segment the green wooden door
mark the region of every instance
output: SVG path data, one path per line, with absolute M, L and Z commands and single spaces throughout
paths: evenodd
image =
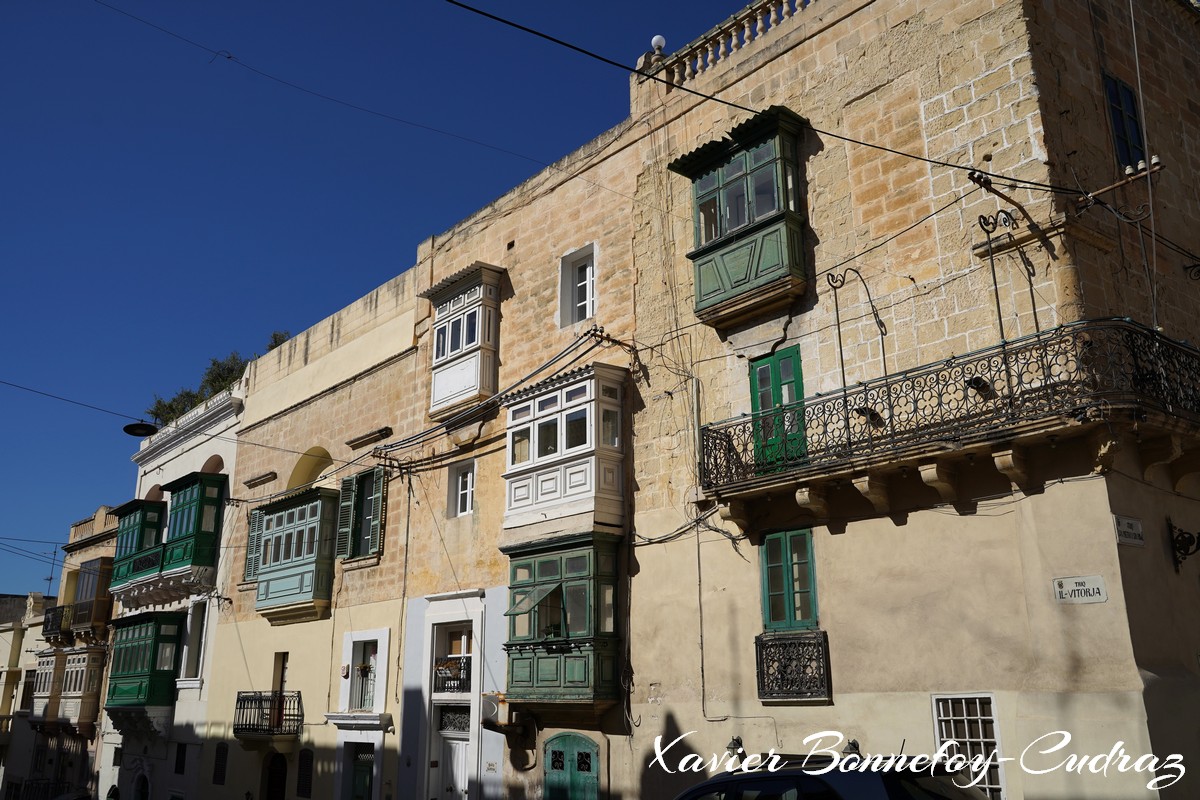
M 779 466 L 800 461 L 804 454 L 803 408 L 803 385 L 799 347 L 790 347 L 768 356 L 752 361 L 750 367 L 751 400 L 754 417 L 754 461 L 759 471 L 768 471 Z
M 545 772 L 545 787 L 544 800 L 598 800 L 599 779 L 598 775 L 599 761 L 598 745 L 590 739 L 582 735 L 573 733 L 563 733 L 550 738 L 544 746 L 543 761 Z

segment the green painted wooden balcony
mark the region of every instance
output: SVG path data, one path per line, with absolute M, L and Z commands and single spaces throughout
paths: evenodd
M 128 610 L 178 600 L 214 585 L 226 476 L 217 474 L 192 473 L 162 487 L 171 493 L 170 516 L 162 514 L 164 504 L 137 500 L 114 511 L 118 518 L 118 553 L 114 563 L 110 590 Z M 169 518 L 164 540 L 163 522 Z
M 176 697 L 176 681 L 186 614 L 179 612 L 143 613 L 114 621 L 108 689 L 105 701 L 105 710 L 116 728 L 124 735 L 165 731 L 170 725 Z
M 569 703 L 602 703 L 615 701 L 619 698 L 618 668 L 618 642 L 615 636 L 602 635 L 585 639 L 548 639 L 539 643 L 519 644 L 510 643 L 505 646 L 508 652 L 508 690 L 505 697 L 510 701 Z

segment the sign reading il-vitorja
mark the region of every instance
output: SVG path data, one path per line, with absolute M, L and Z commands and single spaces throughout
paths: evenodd
M 1126 752 L 1124 741 L 1118 741 L 1105 753 L 1072 752 L 1072 735 L 1066 731 L 1054 731 L 1041 735 L 1026 745 L 1019 756 L 1002 757 L 995 751 L 970 757 L 960 752 L 956 741 L 945 741 L 934 754 L 870 755 L 842 750 L 847 740 L 839 731 L 821 731 L 808 736 L 802 741 L 806 749 L 799 764 L 789 764 L 772 749 L 765 754 L 748 754 L 742 749 L 713 755 L 709 760 L 694 752 L 686 753 L 672 763 L 670 750 L 696 731 L 690 731 L 665 744 L 661 735 L 655 738 L 655 756 L 649 764 L 672 774 L 691 772 L 751 772 L 762 768 L 774 773 L 787 766 L 799 766 L 812 775 L 840 772 L 933 773 L 936 768 L 964 774 L 954 779 L 959 786 L 975 786 L 985 779 L 991 767 L 1014 763 L 1024 772 L 1034 775 L 1068 772 L 1102 778 L 1122 773 L 1138 773 L 1146 775 L 1146 789 L 1157 790 L 1170 787 L 1182 779 L 1186 771 L 1181 754 L 1171 754 L 1161 758 L 1151 753 Z
M 1108 597 L 1103 577 L 1098 575 L 1054 578 L 1052 584 L 1055 600 L 1060 603 L 1071 604 L 1103 603 L 1108 601 Z

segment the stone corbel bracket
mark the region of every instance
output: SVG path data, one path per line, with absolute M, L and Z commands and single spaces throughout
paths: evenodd
M 949 504 L 957 503 L 958 497 L 958 471 L 956 466 L 952 463 L 940 461 L 932 464 L 921 465 L 919 469 L 921 478 L 924 483 L 937 491 L 942 501 Z
M 718 508 L 718 515 L 722 521 L 730 523 L 738 528 L 739 533 L 744 534 L 749 530 L 749 511 L 743 501 L 735 500 L 721 502 Z
M 869 472 L 868 474 L 853 479 L 853 485 L 871 504 L 876 512 L 880 514 L 886 514 L 890 513 L 889 484 L 889 479 L 887 475 L 877 472 Z
M 828 503 L 825 486 L 819 485 L 807 485 L 797 489 L 795 495 L 796 502 L 802 511 L 807 511 L 819 520 L 828 517 Z
M 993 459 L 996 469 L 1008 478 L 1010 484 L 1026 493 L 1032 489 L 1033 482 L 1025 449 L 1015 447 L 1010 449 L 993 452 Z

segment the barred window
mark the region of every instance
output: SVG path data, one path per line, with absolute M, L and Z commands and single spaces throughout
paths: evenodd
M 992 697 L 985 695 L 935 697 L 934 702 L 937 728 L 936 732 L 938 748 L 947 743 L 953 743 L 952 751 L 970 759 L 984 759 L 990 757 L 986 774 L 977 786 L 992 800 L 1000 800 L 1004 797 L 1002 775 L 999 759 L 999 746 L 994 715 Z

